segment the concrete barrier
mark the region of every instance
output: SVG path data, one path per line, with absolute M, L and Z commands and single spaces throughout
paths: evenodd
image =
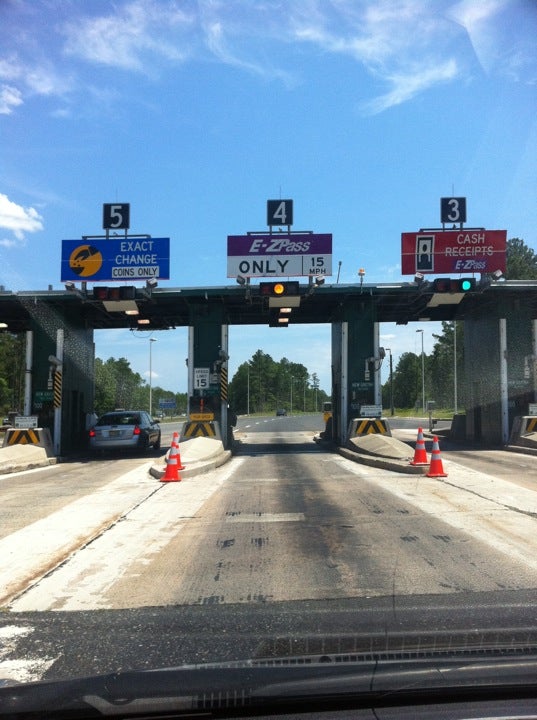
M 21 445 L 32 445 L 44 448 L 48 456 L 54 455 L 52 442 L 50 432 L 48 428 L 16 428 L 10 427 L 5 432 L 3 444 L 3 448 Z
M 512 444 L 525 445 L 529 447 L 537 447 L 537 416 L 516 416 L 513 421 L 509 443 Z

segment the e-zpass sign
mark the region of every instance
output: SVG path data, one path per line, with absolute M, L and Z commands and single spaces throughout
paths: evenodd
M 227 277 L 234 278 L 240 276 L 249 277 L 328 276 L 332 274 L 332 234 L 301 233 L 291 234 L 280 233 L 274 234 L 252 234 L 244 236 L 227 236 Z

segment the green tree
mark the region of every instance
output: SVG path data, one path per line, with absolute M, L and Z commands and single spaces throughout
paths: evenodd
M 237 413 L 258 412 L 272 412 L 279 407 L 291 410 L 291 397 L 294 410 L 315 410 L 315 400 L 322 404 L 328 397 L 324 391 L 320 390 L 317 376 L 313 374 L 311 385 L 309 371 L 304 365 L 292 362 L 285 358 L 277 362 L 261 350 L 257 350 L 249 361 L 240 365 L 230 383 L 229 392 L 230 404 Z
M 411 408 L 415 406 L 417 402 L 421 402 L 421 356 L 410 352 L 405 352 L 400 357 L 394 372 L 393 384 L 394 400 L 394 406 L 401 408 Z
M 105 362 L 96 357 L 95 368 L 95 410 L 98 415 L 116 407 L 131 408 L 148 407 L 149 393 L 142 377 L 131 369 L 129 361 L 125 358 L 114 359 L 110 358 Z
M 25 334 L 0 333 L 0 407 L 3 414 L 11 410 L 22 412 L 24 404 L 25 353 Z
M 455 366 L 457 375 L 457 405 L 464 402 L 464 394 L 462 390 L 464 383 L 464 367 L 463 363 L 464 353 L 464 322 L 456 322 L 456 361 L 455 356 L 455 343 L 454 322 L 443 322 L 442 323 L 442 334 L 432 334 L 436 341 L 432 354 L 428 359 L 428 364 L 430 380 L 430 398 L 436 401 L 437 407 L 448 408 L 454 408 L 455 390 Z
M 526 280 L 530 279 L 533 280 L 537 279 L 537 256 L 533 250 L 525 244 L 524 240 L 517 238 L 512 238 L 507 241 L 507 246 L 506 279 L 511 280 L 517 279 Z

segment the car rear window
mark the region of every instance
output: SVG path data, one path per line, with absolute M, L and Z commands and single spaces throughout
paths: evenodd
M 101 426 L 106 425 L 133 425 L 140 424 L 140 419 L 139 415 L 132 414 L 118 413 L 103 415 L 98 421 L 97 425 Z

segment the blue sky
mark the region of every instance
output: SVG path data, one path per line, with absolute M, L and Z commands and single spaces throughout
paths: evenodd
M 265 228 L 266 200 L 281 197 L 294 199 L 294 228 L 333 234 L 333 279 L 341 262 L 340 283 L 356 283 L 358 267 L 366 268 L 365 283 L 401 281 L 400 233 L 439 225 L 439 198 L 453 194 L 468 198 L 468 225 L 503 230 L 537 250 L 537 4 L 532 0 L 288 0 L 84 0 L 2 0 L 0 14 L 0 283 L 10 290 L 60 289 L 61 240 L 100 233 L 103 202 L 130 202 L 131 232 L 171 238 L 171 278 L 160 287 L 220 286 L 234 284 L 226 275 L 226 237 Z M 260 327 L 230 329 L 230 375 L 258 349 L 305 364 L 330 389 L 330 332 L 327 326 L 290 327 L 287 331 Z M 152 355 L 153 383 L 177 391 L 186 391 L 187 331 L 156 332 Z M 133 369 L 149 377 L 149 335 L 123 332 L 96 332 L 96 352 L 101 358 L 127 356 Z M 403 351 L 421 352 L 421 336 L 413 325 L 381 327 L 381 344 L 392 349 L 395 362 Z M 424 326 L 424 350 L 430 353 L 438 326 Z

